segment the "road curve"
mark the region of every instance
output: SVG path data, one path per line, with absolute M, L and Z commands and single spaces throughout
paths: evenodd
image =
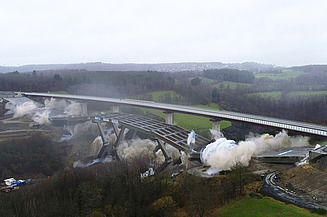
M 234 112 L 212 110 L 187 106 L 159 103 L 148 101 L 141 100 L 123 99 L 103 97 L 90 96 L 74 95 L 70 95 L 39 93 L 20 92 L 16 92 L 16 94 L 25 96 L 30 97 L 49 97 L 66 99 L 75 100 L 80 100 L 95 101 L 111 103 L 119 105 L 125 105 L 148 108 L 153 109 L 161 110 L 169 112 L 174 112 L 187 114 L 206 117 L 213 119 L 224 120 L 238 121 L 251 123 L 260 125 L 269 126 L 282 129 L 323 136 L 327 136 L 327 126 L 306 123 L 262 116 L 252 115 Z
M 297 206 L 309 209 L 313 209 L 314 208 L 316 209 L 321 208 L 326 209 L 326 207 L 310 201 L 307 201 L 293 194 L 288 192 L 276 184 L 274 180 L 274 179 L 276 175 L 274 172 L 269 174 L 265 177 L 265 181 L 264 184 L 261 189 L 260 192 L 272 197 L 276 199 L 284 202 L 293 204 Z

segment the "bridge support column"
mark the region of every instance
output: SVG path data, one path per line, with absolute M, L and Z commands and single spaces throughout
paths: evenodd
M 82 102 L 84 103 L 80 103 L 81 107 L 81 111 L 82 115 L 81 113 L 82 116 L 87 116 L 88 115 L 87 104 L 86 102 Z
M 115 134 L 117 138 L 118 138 L 120 131 L 118 127 L 118 121 L 116 120 L 112 120 L 111 123 L 112 128 L 113 126 L 114 132 Z
M 171 160 L 171 158 L 168 153 L 163 143 L 161 142 L 163 141 L 161 141 L 157 139 L 158 140 L 156 140 L 160 149 L 161 149 L 163 154 L 165 158 L 165 162 L 167 162 Z
M 155 149 L 161 149 L 163 154 L 165 158 L 165 162 L 159 166 L 156 170 L 156 171 L 160 172 L 164 170 L 166 168 L 172 163 L 172 159 L 169 155 L 164 145 L 161 140 L 157 139 L 156 140 L 158 144 L 157 148 Z
M 105 137 L 105 134 L 100 122 L 97 121 L 96 123 L 100 132 L 100 134 L 102 141 L 102 145 L 101 149 L 98 154 L 97 157 L 98 158 L 105 158 L 108 154 L 112 152 L 112 148 L 110 151 L 110 148 L 108 144 L 108 142 Z
M 165 112 L 164 112 L 166 116 L 165 117 L 165 123 L 168 124 L 173 125 L 174 122 L 173 115 L 175 113 L 167 111 Z
M 118 136 L 114 145 L 113 150 L 114 153 L 112 154 L 117 158 L 115 159 L 120 160 L 118 155 L 117 152 L 117 148 L 119 145 L 121 141 L 124 137 L 125 128 L 126 127 L 122 126 Z
M 115 105 L 116 106 L 112 106 L 112 109 L 113 113 L 119 113 L 119 106 Z
M 212 123 L 212 129 L 218 132 L 218 135 L 211 135 L 211 139 L 216 139 L 220 138 L 220 132 L 221 134 L 220 127 L 220 123 L 221 119 L 210 119 L 210 120 Z

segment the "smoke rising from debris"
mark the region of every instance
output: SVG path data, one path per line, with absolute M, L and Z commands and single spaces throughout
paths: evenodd
M 16 105 L 14 112 L 14 113 L 13 117 L 16 118 L 21 117 L 25 115 L 27 115 L 32 116 L 35 112 L 35 111 L 37 108 L 36 104 L 32 101 L 28 101 L 30 102 L 24 102 L 24 103 L 20 105 Z
M 208 173 L 217 173 L 222 170 L 229 170 L 238 163 L 240 163 L 246 166 L 250 163 L 251 157 L 270 150 L 277 150 L 281 148 L 294 147 L 300 147 L 309 146 L 309 138 L 301 136 L 292 137 L 288 136 L 287 132 L 283 130 L 283 131 L 279 133 L 274 136 L 267 134 L 260 135 L 256 135 L 251 134 L 245 141 L 242 141 L 237 144 L 232 140 L 228 140 L 225 138 L 221 138 L 212 143 L 207 145 L 201 152 L 201 161 L 206 165 L 211 167 Z
M 148 139 L 143 140 L 141 139 L 137 139 L 127 142 L 125 141 L 120 144 L 117 149 L 117 153 L 120 158 L 129 161 L 138 158 L 143 158 L 145 157 L 151 159 L 151 158 L 155 158 L 155 162 L 158 164 L 162 164 L 165 160 L 164 156 L 161 150 L 154 152 L 156 148 L 157 144 L 153 141 Z M 180 156 L 179 151 L 175 148 L 167 144 L 165 145 L 167 153 L 171 156 L 173 160 L 177 160 Z
M 7 115 L 13 114 L 13 117 L 16 118 L 22 117 L 26 115 L 30 116 L 35 122 L 41 125 L 50 124 L 49 117 L 52 109 L 57 109 L 70 116 L 75 115 L 81 115 L 83 111 L 80 103 L 77 103 L 73 101 L 62 100 L 64 99 L 59 100 L 51 98 L 44 101 L 44 107 L 41 107 L 31 100 L 20 104 L 17 104 L 13 102 L 7 102 L 4 108 L 9 110 L 4 114 Z

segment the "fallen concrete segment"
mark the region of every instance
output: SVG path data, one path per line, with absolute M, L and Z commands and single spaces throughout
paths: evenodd
M 293 147 L 293 148 L 284 149 L 276 151 L 272 151 L 266 152 L 252 158 L 260 161 L 266 163 L 272 163 L 289 164 L 293 164 L 300 161 L 306 157 L 312 149 L 313 148 L 308 147 L 304 147 L 298 148 Z
M 326 156 L 327 156 L 327 145 L 326 145 L 324 146 L 323 146 L 317 149 L 315 149 L 309 152 L 309 161 L 314 163 L 318 160 Z

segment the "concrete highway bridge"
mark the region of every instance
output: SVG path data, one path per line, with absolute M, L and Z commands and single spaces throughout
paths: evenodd
M 92 121 L 97 124 L 100 132 L 103 145 L 97 157 L 98 158 L 103 158 L 110 154 L 117 158 L 119 158 L 116 152 L 118 146 L 127 134 L 125 134 L 125 130 L 128 129 L 130 139 L 135 139 L 137 134 L 140 138 L 140 134 L 145 134 L 147 139 L 149 138 L 157 143 L 157 148 L 153 151 L 155 152 L 161 149 L 165 159 L 165 166 L 172 161 L 172 156 L 167 152 L 165 144 L 168 144 L 181 151 L 185 152 L 190 160 L 199 160 L 201 148 L 207 145 L 210 141 L 206 138 L 196 134 L 195 144 L 188 144 L 188 137 L 189 131 L 174 125 L 167 124 L 144 116 L 122 113 L 112 113 L 108 115 L 99 116 L 92 118 Z M 104 134 L 103 123 L 106 123 L 106 127 L 112 127 L 117 138 L 114 144 L 109 144 Z
M 170 104 L 158 103 L 150 101 L 126 99 L 111 98 L 105 97 L 88 96 L 74 95 L 68 95 L 40 93 L 16 92 L 16 94 L 28 97 L 49 97 L 73 100 L 92 101 L 105 102 L 113 104 L 113 112 L 119 112 L 119 106 L 123 105 L 147 108 L 161 110 L 165 112 L 166 116 L 166 124 L 173 124 L 173 114 L 174 112 L 205 117 L 210 118 L 213 124 L 212 128 L 220 132 L 220 121 L 223 120 L 236 121 L 254 124 L 259 125 L 268 126 L 279 129 L 283 129 L 307 134 L 322 136 L 327 137 L 327 127 L 325 126 L 281 119 L 262 116 L 233 112 L 226 111 L 212 110 L 187 106 L 175 105 Z

